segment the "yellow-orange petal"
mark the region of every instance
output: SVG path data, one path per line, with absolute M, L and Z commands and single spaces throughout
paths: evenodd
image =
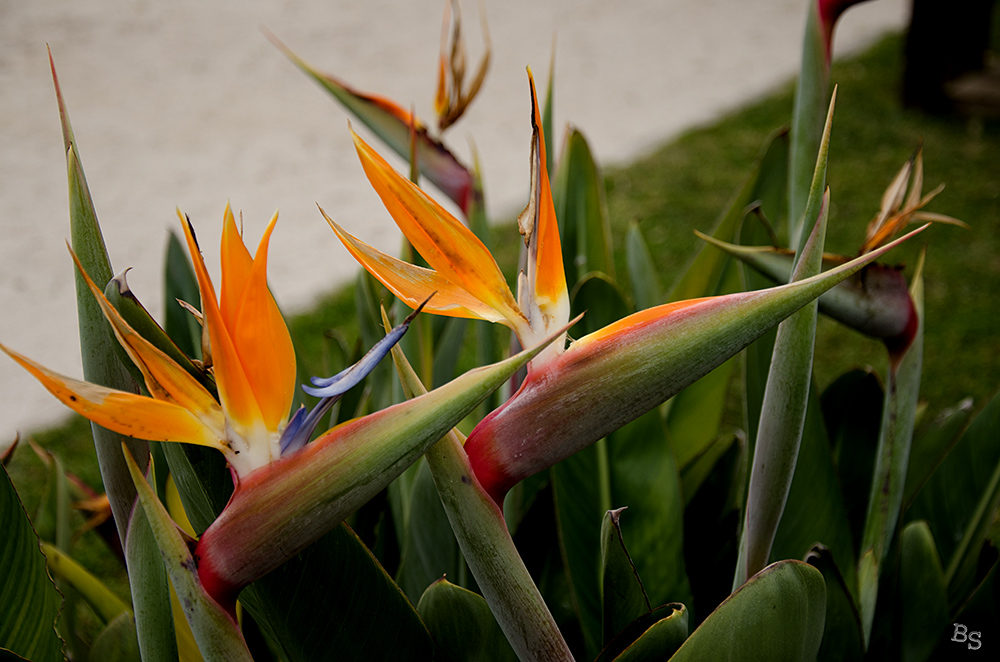
M 223 320 L 228 330 L 234 328 L 237 308 L 250 275 L 253 260 L 242 239 L 228 202 L 225 210 L 221 246 L 221 270 L 220 299 L 219 304 Z
M 537 224 L 533 231 L 537 238 L 537 247 L 535 253 L 535 291 L 536 303 L 543 312 L 555 317 L 558 325 L 568 319 L 569 311 L 568 292 L 561 251 L 559 232 L 547 170 L 547 158 L 541 117 L 533 78 L 529 68 L 528 72 L 531 96 L 533 140 L 538 161 L 532 168 L 538 172 L 538 189 L 536 194 Z
M 397 297 L 414 309 L 426 300 L 423 310 L 441 315 L 499 322 L 511 326 L 501 313 L 487 306 L 470 295 L 466 291 L 447 280 L 435 271 L 415 266 L 388 255 L 354 237 L 331 219 L 320 209 L 329 224 L 355 259 Z
M 155 399 L 174 403 L 187 410 L 221 435 L 224 428 L 224 417 L 221 408 L 212 395 L 192 376 L 167 355 L 133 330 L 106 298 L 86 272 L 75 253 L 71 250 L 71 254 L 76 266 L 112 328 L 119 342 L 142 373 L 148 390 Z
M 48 390 L 66 406 L 88 419 L 108 429 L 125 435 L 147 440 L 181 442 L 202 445 L 224 450 L 222 440 L 207 426 L 186 409 L 175 404 L 103 387 L 57 374 L 1 344 L 0 348 L 29 372 Z
M 517 311 L 517 304 L 492 255 L 472 232 L 418 187 L 400 175 L 366 143 L 352 131 L 356 147 L 367 177 L 402 232 L 433 269 L 483 303 L 507 317 Z
M 278 217 L 276 212 L 266 229 L 258 247 L 238 308 L 235 326 L 229 327 L 230 334 L 267 429 L 273 432 L 288 415 L 295 394 L 296 372 L 295 354 L 289 332 L 279 309 L 268 288 L 266 275 L 268 243 Z
M 224 324 L 211 280 L 208 274 L 190 223 L 178 209 L 178 215 L 181 221 L 199 285 L 204 323 L 209 335 L 216 382 L 222 406 L 227 417 L 248 429 L 263 418 L 229 333 Z

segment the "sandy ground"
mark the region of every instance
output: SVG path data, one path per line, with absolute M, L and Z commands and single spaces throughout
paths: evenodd
M 387 251 L 398 247 L 398 233 L 365 180 L 350 143 L 345 112 L 297 70 L 260 34 L 265 25 L 307 60 L 367 90 L 386 94 L 431 119 L 443 0 L 332 0 L 155 1 L 0 0 L 0 341 L 67 375 L 80 376 L 72 268 L 64 243 L 68 230 L 64 155 L 44 44 L 51 45 L 90 186 L 115 269 L 134 267 L 128 282 L 150 310 L 162 315 L 161 266 L 167 231 L 177 228 L 175 206 L 192 215 L 212 273 L 216 273 L 222 210 L 227 201 L 243 211 L 248 244 L 255 246 L 271 213 L 280 208 L 281 220 L 272 240 L 269 274 L 276 297 L 288 311 L 300 310 L 354 274 L 356 267 L 314 207 L 317 202 L 350 231 Z M 634 0 L 624 3 L 589 0 L 485 0 L 495 57 L 483 93 L 445 140 L 466 161 L 473 135 L 484 167 L 489 213 L 507 218 L 525 202 L 529 132 L 525 65 L 532 65 L 541 86 L 546 82 L 554 33 L 556 37 L 556 126 L 572 123 L 585 131 L 601 163 L 622 163 L 652 149 L 683 130 L 710 121 L 787 81 L 797 70 L 807 2 L 803 0 Z M 0 448 L 16 434 L 59 419 L 66 411 L 11 360 L 0 358 Z M 837 27 L 836 55 L 853 52 L 905 24 L 909 4 L 903 0 L 876 0 L 851 9 Z M 480 51 L 477 4 L 466 1 L 466 28 L 473 62 Z

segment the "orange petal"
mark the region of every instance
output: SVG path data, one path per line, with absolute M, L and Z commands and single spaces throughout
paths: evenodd
M 243 241 L 228 203 L 224 215 L 224 224 L 221 245 L 221 268 L 222 274 L 220 298 L 220 307 L 223 319 L 227 329 L 234 329 L 236 319 L 236 311 L 248 279 L 253 261 Z
M 415 266 L 392 257 L 359 240 L 337 224 L 320 209 L 326 219 L 353 257 L 396 296 L 414 309 L 433 294 L 432 298 L 426 303 L 423 310 L 447 316 L 477 319 L 510 324 L 500 313 L 485 305 L 432 270 Z
M 260 411 L 232 340 L 223 322 L 213 286 L 208 274 L 190 223 L 186 217 L 178 210 L 199 285 L 204 323 L 209 334 L 214 367 L 214 374 L 221 402 L 227 417 L 246 428 L 251 428 L 257 422 L 262 420 Z
M 208 446 L 224 451 L 222 441 L 215 432 L 203 424 L 185 408 L 175 404 L 103 387 L 57 374 L 0 344 L 1 349 L 27 370 L 48 390 L 66 406 L 88 419 L 110 430 L 129 436 L 147 440 L 182 442 Z
M 268 430 L 276 430 L 281 422 L 287 418 L 295 394 L 296 364 L 292 342 L 282 315 L 267 286 L 266 274 L 268 243 L 278 217 L 275 212 L 260 242 L 238 307 L 235 326 L 228 327 L 242 365 Z
M 461 287 L 478 300 L 509 318 L 518 314 L 517 305 L 493 257 L 478 238 L 467 228 L 413 183 L 399 175 L 368 145 L 352 131 L 356 147 L 367 177 L 402 232 L 433 269 L 449 281 Z
M 78 270 L 97 301 L 120 343 L 143 374 L 147 389 L 155 399 L 174 403 L 189 411 L 197 418 L 216 430 L 219 435 L 223 435 L 224 417 L 221 408 L 214 398 L 199 382 L 167 355 L 133 330 L 110 303 L 85 271 L 72 249 L 71 254 Z
M 537 192 L 531 191 L 536 197 L 537 222 L 533 230 L 537 243 L 535 254 L 535 292 L 536 302 L 543 311 L 556 316 L 558 325 L 568 320 L 569 310 L 568 292 L 563 265 L 559 233 L 547 170 L 547 158 L 541 118 L 533 78 L 529 69 L 529 80 L 531 93 L 533 140 L 535 147 L 532 154 L 537 154 L 538 162 L 532 165 L 532 170 L 537 172 L 538 180 Z

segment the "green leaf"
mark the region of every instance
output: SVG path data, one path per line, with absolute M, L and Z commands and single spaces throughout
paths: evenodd
M 819 400 L 810 388 L 804 427 L 795 469 L 781 521 L 775 536 L 771 559 L 804 559 L 817 542 L 825 547 L 829 556 L 835 561 L 838 571 L 853 594 L 857 585 L 855 543 L 852 536 L 820 408 Z
M 51 545 L 42 543 L 42 549 L 46 558 L 46 564 L 52 574 L 72 587 L 91 607 L 104 624 L 109 624 L 124 613 L 132 620 L 131 608 L 98 579 L 70 557 Z M 134 638 L 134 623 L 132 629 Z
M 645 662 L 651 660 L 663 660 L 674 654 L 688 637 L 688 613 L 683 604 L 673 603 L 656 609 L 636 620 L 602 652 L 597 662 L 612 659 L 616 662 Z M 642 633 L 622 651 L 619 642 L 627 643 L 636 630 Z M 612 653 L 621 652 L 612 658 Z
M 0 647 L 35 662 L 62 661 L 62 643 L 55 630 L 62 600 L 45 570 L 45 559 L 38 547 L 39 542 L 7 473 L 6 468 L 0 465 L 0 531 L 4 532 L 0 539 L 0 562 L 5 570 L 0 574 Z
M 635 307 L 641 310 L 665 303 L 663 290 L 658 272 L 646 242 L 637 221 L 631 220 L 629 226 L 626 237 L 626 261 Z
M 90 662 L 140 662 L 141 659 L 137 641 L 134 621 L 130 613 L 122 613 L 108 624 L 96 637 L 91 647 L 89 657 Z
M 971 418 L 972 410 L 972 399 L 968 397 L 954 407 L 940 413 L 935 420 L 915 433 L 912 445 L 907 471 L 906 485 L 903 502 L 904 512 L 909 508 L 916 496 L 959 439 L 961 434 L 967 426 Z
M 620 517 L 625 508 L 607 511 L 601 525 L 601 546 L 603 642 L 605 646 L 627 625 L 637 618 L 649 612 L 651 607 L 640 578 L 625 545 L 620 524 Z
M 744 524 L 734 586 L 744 581 L 766 566 L 792 481 L 806 415 L 812 370 L 818 303 L 814 300 L 779 324 L 763 399 L 761 416 L 753 453 Z M 800 281 L 820 274 L 829 208 L 829 193 L 826 189 L 827 158 L 834 105 L 831 101 L 819 153 L 816 159 L 806 212 L 807 221 L 814 224 L 812 231 L 798 246 L 791 282 Z
M 681 662 L 709 660 L 724 662 L 762 661 L 773 662 L 812 660 L 817 656 L 823 634 L 826 606 L 826 592 L 822 573 L 800 561 L 782 561 L 769 566 L 753 577 L 718 606 L 691 635 L 671 658 L 671 662 Z
M 923 357 L 923 329 L 924 321 L 922 269 L 918 266 L 911 291 L 918 321 L 917 330 L 910 346 L 901 357 L 891 357 L 883 411 L 883 417 L 869 497 L 869 503 L 861 545 L 861 562 L 866 566 L 859 574 L 859 600 L 867 642 L 870 636 L 877 598 L 879 569 L 888 553 L 900 513 L 916 414 Z
M 979 505 L 989 501 L 991 488 L 1000 463 L 1000 446 L 996 442 L 1000 434 L 1000 394 L 997 394 L 978 414 L 917 495 L 907 515 L 908 519 L 926 519 L 933 534 L 941 558 L 947 568 L 960 565 L 955 559 L 966 554 L 977 554 L 979 546 L 971 540 L 964 542 L 969 530 L 982 530 L 982 525 L 993 518 L 987 511 L 977 511 Z
M 413 601 L 417 601 L 427 588 L 444 575 L 460 583 L 464 572 L 464 563 L 426 462 L 422 460 L 417 463 L 418 471 L 411 488 L 409 515 L 406 525 L 406 536 L 402 542 L 401 560 L 396 579 L 403 592 Z
M 437 649 L 444 661 L 457 662 L 515 662 L 517 658 L 482 596 L 457 586 L 442 578 L 429 586 L 420 598 L 417 609 L 437 645 Z
M 443 505 L 462 551 L 490 609 L 518 657 L 525 662 L 532 660 L 571 660 L 572 656 L 550 612 L 519 554 L 498 506 L 480 484 L 463 449 L 463 436 L 454 429 L 428 451 L 426 457 Z M 426 390 L 398 345 L 392 349 L 393 358 L 405 395 L 412 398 L 425 394 Z M 564 328 L 551 337 L 562 337 Z
M 553 203 L 559 224 L 564 266 L 568 282 L 574 283 L 582 279 L 586 273 L 597 271 L 614 278 L 613 248 L 609 218 L 604 190 L 604 181 L 585 138 L 577 129 L 569 129 L 552 186 Z
M 900 615 L 901 625 L 899 639 L 903 662 L 922 662 L 928 659 L 949 623 L 949 607 L 946 581 L 932 533 L 926 522 L 919 521 L 906 525 L 900 535 L 900 558 L 896 612 Z
M 432 654 L 432 644 L 428 633 L 411 604 L 351 529 L 342 523 L 297 556 L 243 591 L 240 600 L 258 623 L 270 642 L 277 647 L 285 660 L 306 662 L 317 660 L 429 660 Z
M 801 67 L 793 106 L 789 156 L 787 245 L 793 248 L 799 245 L 807 221 L 804 215 L 810 193 L 810 182 L 817 153 L 821 148 L 824 116 L 828 105 L 829 91 L 829 63 L 827 59 L 827 44 L 822 32 L 819 13 L 820 3 L 810 3 L 802 51 Z
M 865 652 L 863 634 L 860 616 L 854 596 L 854 591 L 844 579 L 829 549 L 818 544 L 806 557 L 806 562 L 815 567 L 823 574 L 827 595 L 825 628 L 818 658 L 822 662 L 850 662 L 862 660 Z
M 873 369 L 856 369 L 843 374 L 827 387 L 821 397 L 823 416 L 837 468 L 841 499 L 847 514 L 852 538 L 857 542 L 861 539 L 868 502 L 868 489 L 871 484 L 875 453 L 881 424 L 884 395 L 881 381 Z
M 197 570 L 198 566 L 180 532 L 161 503 L 132 457 L 125 450 L 125 458 L 136 488 L 142 511 L 148 519 L 148 527 L 152 532 L 161 553 L 166 570 L 177 594 L 200 651 L 207 660 L 252 660 L 235 619 L 207 594 L 201 584 Z M 133 525 L 146 524 L 138 517 L 133 517 Z M 172 626 L 169 630 L 173 637 Z
M 176 644 L 173 634 L 170 600 L 162 565 L 143 515 L 133 509 L 136 498 L 135 487 L 123 454 L 123 444 L 142 467 L 148 466 L 148 444 L 144 441 L 128 438 L 91 424 L 103 482 L 126 557 L 135 608 L 140 647 L 147 662 L 176 660 Z M 71 245 L 83 268 L 100 287 L 111 281 L 113 273 L 54 68 L 50 55 L 50 62 L 60 113 L 67 160 Z M 76 273 L 77 306 L 84 378 L 89 382 L 134 393 L 138 391 L 138 387 L 116 355 L 118 343 L 81 275 Z
M 202 327 L 194 316 L 180 305 L 180 300 L 201 311 L 200 294 L 194 270 L 187 252 L 175 232 L 171 230 L 168 234 L 164 271 L 164 290 L 165 296 L 164 327 L 165 331 L 182 353 L 189 357 L 201 359 Z

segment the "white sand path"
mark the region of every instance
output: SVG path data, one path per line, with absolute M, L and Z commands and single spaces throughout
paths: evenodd
M 354 274 L 356 267 L 314 207 L 317 202 L 349 230 L 386 251 L 398 248 L 398 232 L 365 180 L 350 143 L 345 112 L 295 68 L 260 34 L 259 25 L 269 28 L 308 61 L 364 89 L 390 96 L 430 120 L 443 0 L 246 0 L 242 1 L 0 0 L 0 341 L 67 375 L 81 376 L 71 262 L 65 248 L 68 226 L 64 155 L 44 44 L 51 45 L 90 186 L 116 271 L 131 266 L 129 284 L 154 315 L 162 315 L 161 266 L 167 230 L 177 228 L 176 205 L 192 216 L 212 274 L 218 271 L 217 247 L 225 201 L 243 211 L 248 244 L 254 246 L 274 209 L 282 218 L 272 240 L 268 273 L 276 296 L 286 310 L 298 311 Z M 786 82 L 797 71 L 807 0 L 485 1 L 495 56 L 483 93 L 445 140 L 466 161 L 473 136 L 484 167 L 489 213 L 508 219 L 525 201 L 529 131 L 525 65 L 531 65 L 541 86 L 546 83 L 553 33 L 557 33 L 555 123 L 580 126 L 603 164 L 623 163 L 655 148 L 685 129 L 708 122 Z M 66 410 L 9 359 L 0 356 L 0 448 L 16 433 L 58 420 Z M 837 56 L 864 48 L 884 32 L 904 27 L 909 5 L 902 0 L 878 0 L 850 9 L 837 28 Z M 465 2 L 465 27 L 474 63 L 480 51 L 477 5 Z

